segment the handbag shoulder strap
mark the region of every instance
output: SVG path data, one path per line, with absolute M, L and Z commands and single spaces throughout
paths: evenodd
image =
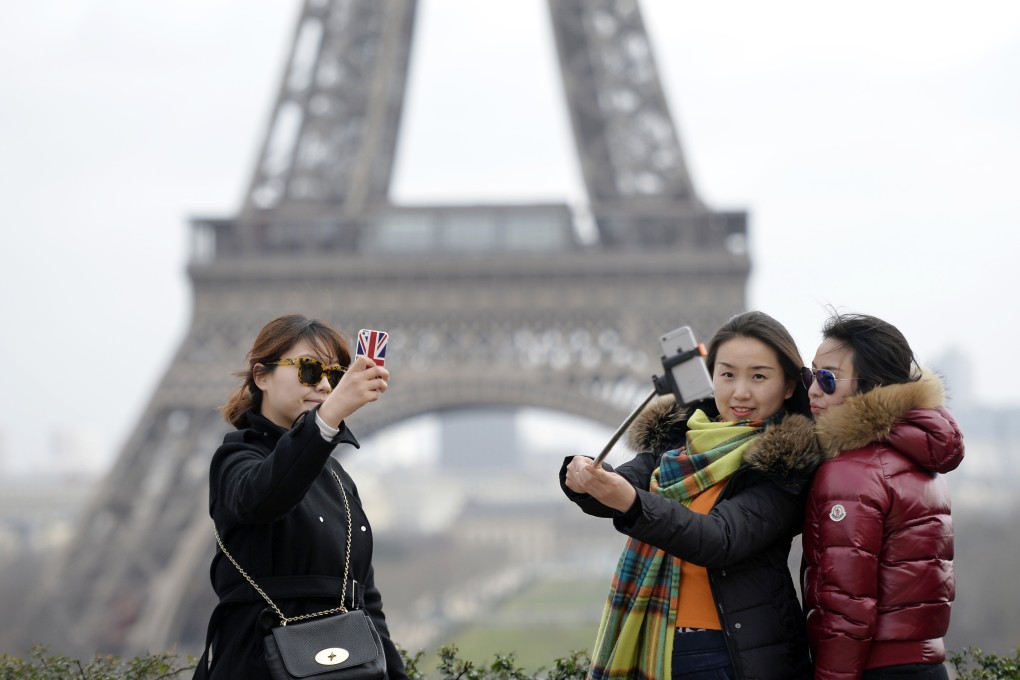
M 339 577 L 319 576 L 289 576 L 271 577 L 263 580 L 264 590 L 277 596 L 285 598 L 314 596 L 328 590 L 332 591 L 339 588 Z M 205 644 L 193 680 L 205 680 L 208 676 L 208 661 L 213 639 L 227 608 L 238 603 L 258 602 L 259 598 L 247 584 L 238 584 L 221 596 L 209 619 Z M 351 599 L 348 607 L 353 610 L 364 608 L 364 584 L 352 579 L 349 584 Z
M 335 608 L 318 612 L 290 617 L 286 617 L 279 608 L 269 596 L 240 565 L 227 550 L 214 523 L 213 530 L 216 541 L 221 551 L 255 590 L 269 605 L 279 618 L 282 626 L 295 621 L 338 613 L 346 613 L 348 610 L 346 606 L 346 594 L 350 568 L 350 560 L 352 537 L 352 521 L 350 508 L 346 492 L 339 476 L 332 468 L 330 471 L 336 479 L 340 488 L 347 518 L 346 549 L 340 606 Z

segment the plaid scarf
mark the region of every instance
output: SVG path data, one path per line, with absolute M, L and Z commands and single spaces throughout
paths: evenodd
M 596 639 L 588 677 L 594 680 L 655 680 L 671 677 L 672 649 L 679 596 L 681 560 L 655 547 L 630 538 L 619 560 Z M 767 425 L 777 422 L 786 414 L 782 411 L 764 421 L 714 422 L 699 409 L 689 419 L 686 446 L 662 454 L 659 467 L 651 474 L 650 491 L 688 505 L 702 491 L 732 475 L 742 463 L 745 452 Z

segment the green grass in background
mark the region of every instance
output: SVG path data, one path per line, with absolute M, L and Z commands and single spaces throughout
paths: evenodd
M 489 664 L 496 655 L 513 654 L 519 666 L 532 671 L 547 666 L 577 650 L 590 653 L 609 586 L 609 578 L 594 580 L 590 577 L 574 580 L 562 576 L 538 581 L 496 606 L 491 615 L 452 632 L 428 650 L 421 667 L 429 673 L 436 668 L 438 649 L 448 645 L 456 646 L 460 658 L 478 664 Z

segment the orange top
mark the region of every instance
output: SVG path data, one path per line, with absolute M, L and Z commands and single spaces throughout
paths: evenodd
M 679 601 L 676 627 L 705 628 L 715 630 L 722 630 L 713 596 L 710 588 L 707 569 L 689 562 L 681 561 L 682 573 L 679 594 Z M 702 514 L 708 514 L 713 506 L 723 487 L 724 483 L 717 483 L 697 495 L 688 507 L 693 511 Z

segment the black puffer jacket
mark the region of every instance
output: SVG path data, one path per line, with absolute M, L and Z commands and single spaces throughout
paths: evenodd
M 342 480 L 350 508 L 352 527 L 347 605 L 350 609 L 352 587 L 381 635 L 387 659 L 388 678 L 406 680 L 402 661 L 389 635 L 380 594 L 374 583 L 372 531 L 352 479 L 331 454 L 338 444 L 358 444 L 345 425 L 332 441 L 325 441 L 311 411 L 300 416 L 288 432 L 256 413 L 247 413 L 248 427 L 227 434 L 212 460 L 210 474 L 210 514 L 229 552 L 288 617 L 326 610 L 339 606 L 347 544 L 347 518 L 335 472 Z M 200 662 L 195 677 L 217 680 L 257 680 L 270 678 L 264 660 L 265 623 L 278 624 L 267 604 L 222 553 L 217 551 L 211 566 L 212 584 L 221 602 L 212 616 L 209 631 L 215 642 L 208 677 Z
M 648 491 L 651 474 L 659 465 L 661 454 L 684 443 L 688 416 L 697 407 L 714 416 L 715 405 L 706 401 L 682 412 L 670 397 L 652 404 L 627 432 L 630 448 L 644 452 L 615 470 L 637 488 L 637 500 L 626 513 L 616 512 L 587 495 L 575 493 L 565 486 L 566 460 L 559 476 L 564 493 L 588 514 L 612 519 L 617 530 L 684 560 L 706 567 L 730 654 L 738 678 L 773 680 L 809 679 L 812 675 L 802 614 L 788 562 L 792 538 L 801 532 L 805 491 L 821 459 L 810 418 L 794 414 L 763 432 L 745 455 L 744 463 L 727 481 L 709 515 L 697 514 L 679 503 Z

